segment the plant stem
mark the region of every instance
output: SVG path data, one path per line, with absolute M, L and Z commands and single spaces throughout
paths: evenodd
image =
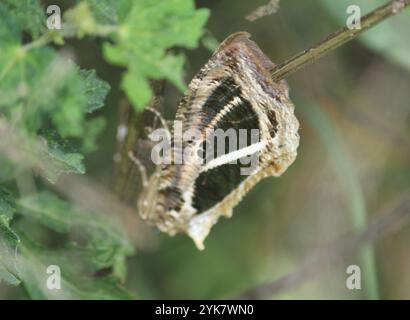
M 386 19 L 402 11 L 406 7 L 410 5 L 410 0 L 393 0 L 369 13 L 361 19 L 361 27 L 357 29 L 350 29 L 346 26 L 332 34 L 312 47 L 302 51 L 284 62 L 275 67 L 272 71 L 272 77 L 275 82 L 285 78 L 308 64 L 318 59 L 330 51 L 335 49 L 358 36 L 360 34 Z

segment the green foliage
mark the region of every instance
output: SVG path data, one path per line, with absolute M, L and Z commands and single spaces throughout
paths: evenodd
M 103 24 L 118 24 L 118 11 L 121 1 L 101 0 L 86 0 L 85 2 L 88 4 L 97 22 Z M 81 1 L 76 1 L 79 2 Z
M 378 26 L 360 36 L 358 39 L 369 48 L 380 54 L 390 61 L 404 67 L 410 71 L 410 60 L 409 56 L 410 48 L 410 42 L 404 40 L 408 38 L 406 30 L 410 30 L 410 10 L 407 9 L 402 12 L 390 20 L 382 23 Z M 322 0 L 321 3 L 337 20 L 341 24 L 345 25 L 348 15 L 345 10 L 353 3 L 347 0 L 334 1 Z M 371 1 L 362 0 L 354 1 L 354 5 L 360 6 L 362 17 L 366 14 L 377 7 L 387 3 L 383 0 Z
M 50 180 L 55 181 L 61 173 L 70 173 L 85 174 L 85 168 L 83 162 L 82 163 L 84 157 L 83 155 L 74 151 L 72 145 L 71 147 L 70 141 L 62 139 L 55 130 L 45 130 L 41 135 L 45 140 L 46 147 L 45 154 L 50 162 L 54 165 L 48 167 L 50 168 L 46 172 Z
M 81 252 L 88 264 L 88 267 L 93 273 L 105 268 L 113 268 L 112 276 L 124 282 L 125 278 L 125 257 L 133 253 L 133 248 L 127 238 L 119 227 L 107 217 L 102 216 L 101 213 L 89 213 L 74 207 L 69 203 L 62 200 L 52 193 L 44 191 L 38 194 L 20 199 L 18 203 L 21 209 L 21 213 L 47 227 L 61 233 L 68 233 L 74 229 L 78 232 L 89 235 L 87 241 L 81 245 L 74 243 L 69 244 L 70 249 L 75 249 Z
M 6 0 L 5 3 L 8 9 L 9 13 L 21 28 L 21 29 L 30 33 L 33 37 L 37 37 L 44 31 L 45 27 L 45 20 L 46 22 L 44 11 L 37 0 Z
M 10 228 L 10 222 L 13 217 L 16 210 L 15 200 L 11 193 L 0 186 L 0 281 L 3 280 L 13 285 L 16 285 L 20 283 L 19 272 L 17 268 L 17 261 L 16 250 L 20 240 L 16 233 Z
M 122 1 L 122 8 L 126 7 L 119 16 L 119 26 L 118 31 L 114 36 L 114 44 L 104 43 L 104 56 L 112 63 L 127 67 L 127 71 L 123 79 L 122 86 L 133 103 L 138 108 L 144 107 L 148 102 L 152 93 L 147 79 L 159 79 L 164 78 L 170 81 L 181 90 L 185 90 L 186 86 L 183 81 L 183 67 L 185 60 L 182 55 L 172 53 L 166 49 L 175 46 L 181 46 L 194 49 L 198 44 L 198 40 L 202 33 L 202 29 L 208 17 L 208 11 L 204 9 L 195 11 L 193 1 L 183 0 L 172 0 L 159 2 L 155 0 L 143 0 L 131 2 Z
M 60 249 L 49 250 L 34 242 L 26 238 L 23 233 L 23 241 L 25 245 L 22 249 L 22 256 L 20 263 L 21 275 L 25 279 L 24 286 L 32 299 L 130 299 L 135 298 L 119 283 L 117 275 L 97 276 L 95 266 L 91 263 L 90 258 L 94 253 L 92 250 L 87 250 L 73 243 L 71 243 Z M 61 267 L 61 290 L 50 291 L 46 286 L 48 274 L 45 271 L 49 265 L 55 265 Z
M 202 34 L 202 29 L 207 20 L 209 13 L 206 9 L 195 10 L 193 0 L 176 0 L 162 1 L 150 0 L 130 1 L 126 0 L 116 1 L 100 1 L 88 0 L 82 2 L 65 14 L 65 18 L 76 30 L 78 36 L 91 35 L 108 36 L 111 40 L 104 43 L 103 50 L 104 56 L 109 62 L 128 68 L 122 80 L 122 87 L 136 108 L 141 109 L 148 103 L 152 93 L 149 83 L 149 79 L 167 79 L 181 90 L 185 90 L 186 86 L 183 80 L 183 68 L 185 61 L 184 55 L 170 52 L 170 48 L 177 46 L 195 49 Z
M 100 108 L 104 105 L 104 100 L 107 94 L 111 87 L 105 82 L 98 79 L 95 70 L 80 70 L 79 72 L 81 77 L 84 82 L 85 86 L 85 94 L 87 97 L 87 112 L 91 113 Z
M 45 135 L 47 148 L 48 161 L 56 165 L 47 167 L 46 174 L 54 181 L 61 172 L 85 173 L 85 169 L 82 163 L 83 156 L 73 151 L 66 151 L 66 143 L 59 137 L 70 138 L 77 138 L 84 141 L 80 144 L 85 152 L 95 149 L 94 140 L 103 127 L 103 121 L 98 119 L 87 120 L 87 115 L 103 106 L 103 102 L 109 90 L 109 84 L 97 78 L 95 70 L 82 70 L 66 58 L 58 54 L 51 47 L 23 45 L 21 41 L 21 33 L 24 26 L 19 19 L 12 20 L 13 12 L 8 6 L 0 5 L 0 18 L 6 23 L 0 31 L 0 40 L 3 45 L 0 55 L 0 111 L 12 124 L 29 137 L 34 137 L 39 133 L 40 129 L 52 126 L 59 134 Z M 44 12 L 35 10 L 31 13 L 36 21 L 36 12 Z M 39 39 L 33 40 L 33 44 L 39 43 Z M 33 31 L 33 35 L 39 34 Z
M 104 127 L 104 119 L 89 116 L 102 107 L 110 88 L 108 83 L 99 79 L 95 71 L 81 69 L 66 56 L 47 45 L 50 41 L 64 37 L 64 32 L 57 36 L 45 29 L 45 11 L 37 0 L 13 1 L 0 2 L 0 130 L 8 137 L 0 147 L 1 180 L 10 180 L 21 174 L 30 174 L 32 169 L 40 169 L 45 178 L 54 183 L 61 173 L 84 174 L 83 153 L 95 150 L 95 139 Z M 133 248 L 116 223 L 98 213 L 85 212 L 45 190 L 16 200 L 9 191 L 0 186 L 0 279 L 17 286 L 21 280 L 32 298 L 50 297 L 44 288 L 45 282 L 39 281 L 39 274 L 43 274 L 47 265 L 60 262 L 64 266 L 63 277 L 66 287 L 63 294 L 71 298 L 131 298 L 129 294 L 117 284 L 126 277 L 125 258 L 133 252 Z M 29 233 L 12 227 L 14 214 L 34 222 L 58 233 L 70 235 L 70 240 L 65 245 L 64 252 L 57 254 L 45 246 L 37 245 Z M 102 269 L 110 270 L 105 277 L 95 278 L 95 274 Z M 78 234 L 87 235 L 80 244 L 71 239 L 78 238 Z M 77 263 L 70 267 L 68 256 L 77 258 Z M 28 42 L 22 43 L 23 33 L 32 37 Z M 42 269 L 36 271 L 35 265 Z
M 54 184 L 61 174 L 84 174 L 86 169 L 83 161 L 86 153 L 96 150 L 96 138 L 104 127 L 106 120 L 93 114 L 103 106 L 110 87 L 107 82 L 99 79 L 95 70 L 82 69 L 71 60 L 71 56 L 55 47 L 65 44 L 65 38 L 103 37 L 103 55 L 109 62 L 127 68 L 121 85 L 135 106 L 142 108 L 152 96 L 148 80 L 165 78 L 184 91 L 183 73 L 184 55 L 170 52 L 172 47 L 196 48 L 209 12 L 205 9 L 195 10 L 193 0 L 173 0 L 160 2 L 151 0 L 130 1 L 83 0 L 65 12 L 62 30 L 47 30 L 45 10 L 39 0 L 7 0 L 0 3 L 0 134 L 7 137 L 0 145 L 0 180 L 16 193 L 25 195 L 17 198 L 0 185 L 0 280 L 16 285 L 22 282 L 29 296 L 35 299 L 55 298 L 122 299 L 134 298 L 119 284 L 125 281 L 127 271 L 125 259 L 135 251 L 124 231 L 111 216 L 77 207 L 53 193 L 49 184 L 39 183 L 35 172 Z M 57 265 L 61 267 L 63 290 L 52 292 L 46 288 L 47 275 L 45 271 L 48 265 Z M 58 235 L 63 239 L 57 248 L 51 248 L 46 238 Z M 43 237 L 37 238 L 35 232 L 40 227 Z M 26 190 L 28 177 L 30 187 Z

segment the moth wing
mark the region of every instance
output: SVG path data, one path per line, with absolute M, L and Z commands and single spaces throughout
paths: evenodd
M 159 217 L 157 223 L 162 225 L 162 229 L 172 233 L 185 231 L 191 236 L 199 247 L 213 225 L 220 215 L 230 215 L 233 207 L 238 203 L 244 194 L 265 176 L 281 174 L 294 160 L 299 139 L 297 132 L 299 126 L 293 112 L 294 108 L 288 97 L 288 88 L 285 82 L 273 83 L 270 74 L 274 64 L 268 59 L 254 42 L 250 40 L 248 34 L 241 32 L 233 35 L 223 42 L 211 58 L 190 83 L 188 91 L 181 101 L 177 112 L 176 121 L 181 123 L 181 130 L 174 130 L 172 151 L 179 153 L 190 150 L 181 163 L 173 163 L 163 166 L 161 173 L 161 183 L 158 192 L 163 202 L 163 216 Z M 222 134 L 222 139 L 226 142 L 222 148 L 218 145 L 208 153 L 207 144 L 210 139 L 219 130 Z M 200 134 L 193 139 L 183 139 L 184 131 L 196 129 Z M 230 148 L 228 131 L 233 132 L 237 137 L 235 148 Z M 241 129 L 245 132 L 246 139 L 240 134 Z M 258 138 L 252 138 L 256 129 Z M 250 171 L 243 171 L 251 164 Z M 220 150 L 226 151 L 220 154 Z

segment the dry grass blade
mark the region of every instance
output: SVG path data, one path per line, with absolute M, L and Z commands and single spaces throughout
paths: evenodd
M 261 18 L 265 16 L 270 15 L 276 13 L 279 9 L 279 4 L 280 0 L 271 0 L 265 5 L 260 6 L 248 15 L 246 17 L 247 20 L 252 21 L 252 22 Z
M 410 190 L 408 190 L 398 197 L 384 210 L 375 216 L 379 217 L 370 223 L 363 233 L 353 233 L 339 240 L 325 248 L 319 253 L 306 260 L 298 270 L 286 275 L 271 283 L 266 283 L 246 291 L 237 297 L 237 299 L 259 299 L 272 297 L 293 290 L 312 279 L 316 276 L 322 274 L 330 263 L 333 265 L 344 258 L 354 254 L 364 246 L 372 243 L 383 237 L 388 233 L 402 228 L 410 217 Z

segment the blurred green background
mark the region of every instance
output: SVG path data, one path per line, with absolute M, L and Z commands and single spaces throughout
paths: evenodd
M 311 258 L 324 247 L 354 230 L 359 230 L 400 194 L 410 189 L 410 37 L 410 9 L 398 16 L 394 17 L 293 75 L 288 80 L 291 95 L 301 127 L 300 132 L 301 139 L 296 162 L 279 178 L 268 178 L 257 185 L 235 209 L 232 219 L 220 219 L 205 242 L 206 249 L 200 253 L 186 236 L 170 237 L 155 231 L 142 241 L 147 241 L 127 262 L 126 288 L 140 299 L 207 299 L 235 297 L 244 291 L 298 270 L 306 259 Z M 209 8 L 211 13 L 206 29 L 208 37 L 221 41 L 233 32 L 248 31 L 254 40 L 272 61 L 278 63 L 313 44 L 345 24 L 347 1 L 315 0 L 304 1 L 292 0 L 281 1 L 279 12 L 252 22 L 245 19 L 248 14 L 268 1 L 224 0 L 200 0 L 196 6 Z M 297 299 L 358 299 L 363 298 L 410 299 L 410 229 L 408 224 L 398 231 L 382 238 L 373 248 L 334 263 L 323 262 L 313 278 L 310 274 L 304 283 L 281 294 L 264 298 Z M 119 85 L 122 69 L 108 64 L 102 57 L 99 40 L 86 38 L 82 40 L 69 40 L 65 46 L 72 51 L 80 67 L 97 69 L 98 76 L 111 84 L 105 107 L 97 112 L 106 118 L 108 125 L 98 141 L 98 150 L 86 157 L 87 176 L 110 189 L 113 185 L 113 156 L 116 151 L 116 134 L 120 102 L 123 96 Z M 185 80 L 187 84 L 212 53 L 203 44 L 195 50 L 184 50 L 187 60 Z M 352 264 L 361 266 L 363 290 L 347 290 L 346 285 L 346 268 Z M 165 117 L 172 120 L 181 92 L 167 84 L 164 109 Z M 0 283 L 0 298 L 28 298 L 23 289 Z M 356 1 L 365 13 L 384 1 Z

